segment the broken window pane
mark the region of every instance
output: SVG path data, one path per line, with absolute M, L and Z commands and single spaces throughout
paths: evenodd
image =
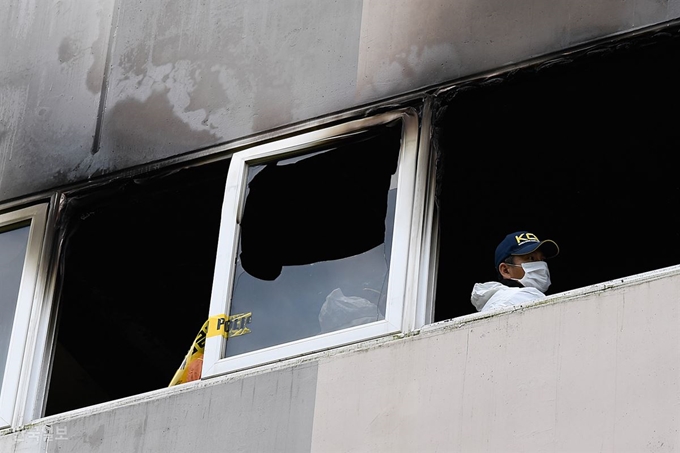
M 0 387 L 3 382 L 7 357 L 19 292 L 29 238 L 30 226 L 28 225 L 2 232 L 0 229 Z
M 312 150 L 307 154 L 252 166 L 248 170 L 248 181 L 230 311 L 230 316 L 246 315 L 238 322 L 232 322 L 226 353 L 227 357 L 384 319 L 397 186 L 396 175 L 401 138 L 401 123 L 396 123 L 364 132 L 343 142 Z

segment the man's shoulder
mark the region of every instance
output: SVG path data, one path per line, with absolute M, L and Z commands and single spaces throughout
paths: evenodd
M 510 307 L 516 305 L 529 302 L 540 299 L 546 296 L 536 288 L 526 287 L 509 287 L 502 285 L 505 289 L 498 289 L 489 299 L 481 311 L 487 311 Z
M 480 311 L 498 291 L 502 291 L 508 287 L 499 282 L 491 281 L 492 282 L 476 283 L 473 287 L 471 295 L 471 302 L 479 312 Z

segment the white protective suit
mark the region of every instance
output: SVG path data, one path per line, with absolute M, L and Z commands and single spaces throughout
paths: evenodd
M 478 311 L 484 312 L 506 308 L 516 305 L 534 301 L 545 297 L 545 295 L 536 288 L 526 287 L 508 287 L 499 282 L 488 282 L 484 283 L 478 283 L 474 285 L 471 296 L 471 301 Z

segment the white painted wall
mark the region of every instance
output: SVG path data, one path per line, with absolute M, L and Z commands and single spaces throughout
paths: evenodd
M 312 451 L 356 451 L 571 452 L 620 452 L 675 451 L 680 448 L 680 360 L 679 277 L 675 277 L 605 291 L 570 300 L 559 300 L 534 308 L 472 320 L 446 323 L 416 337 L 360 353 L 339 355 L 319 362 Z
M 559 295 L 529 307 L 488 315 L 472 315 L 424 328 L 420 333 L 399 338 L 386 338 L 272 366 L 130 398 L 44 419 L 17 432 L 0 435 L 0 452 L 168 452 L 175 451 L 408 452 L 670 452 L 680 450 L 680 294 L 680 269 L 675 268 Z M 65 439 L 45 441 L 49 433 L 54 437 L 59 429 Z

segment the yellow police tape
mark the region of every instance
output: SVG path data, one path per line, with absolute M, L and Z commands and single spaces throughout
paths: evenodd
M 238 336 L 250 333 L 251 330 L 244 325 L 252 323 L 252 313 L 243 313 L 230 316 L 223 314 L 210 317 L 203 325 L 196 337 L 192 345 L 172 379 L 169 386 L 172 386 L 200 379 L 201 375 L 206 338 L 220 335 L 225 338 Z
M 205 344 L 209 324 L 209 320 L 203 324 L 192 345 L 179 368 L 173 377 L 169 385 L 172 386 L 200 379 L 201 375 Z
M 225 338 L 238 336 L 250 333 L 250 329 L 246 327 L 246 324 L 250 324 L 252 320 L 252 313 L 242 313 L 229 316 L 222 314 L 213 316 L 209 318 L 209 326 L 207 334 L 208 338 L 220 335 Z

